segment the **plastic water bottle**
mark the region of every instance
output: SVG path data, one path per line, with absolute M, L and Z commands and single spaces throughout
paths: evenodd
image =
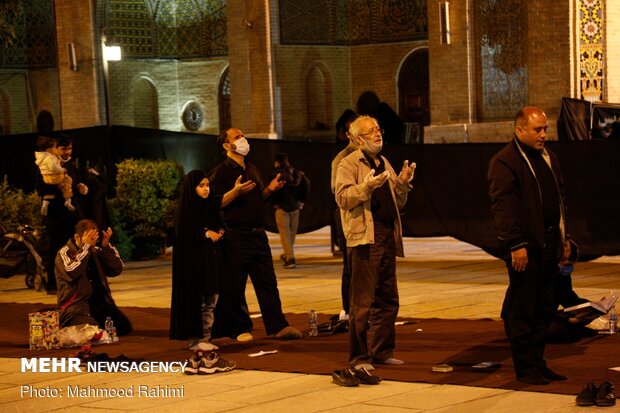
M 112 343 L 117 341 L 118 340 L 116 334 L 116 329 L 114 326 L 113 321 L 111 317 L 106 317 L 106 320 L 104 326 L 106 332 L 108 336 L 108 343 Z
M 316 336 L 318 335 L 317 316 L 317 312 L 313 309 L 312 308 L 309 312 L 309 336 Z
M 610 311 L 609 314 L 609 334 L 614 334 L 616 333 L 617 323 L 618 316 L 616 312 L 615 306 L 613 306 Z

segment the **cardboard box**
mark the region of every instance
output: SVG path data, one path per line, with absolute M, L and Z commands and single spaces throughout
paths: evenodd
M 41 311 L 28 314 L 29 318 L 29 347 L 31 350 L 38 349 L 58 349 L 59 345 L 55 335 L 59 330 L 59 311 L 53 310 Z

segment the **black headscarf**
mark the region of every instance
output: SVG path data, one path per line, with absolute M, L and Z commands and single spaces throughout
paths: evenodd
M 183 183 L 175 221 L 175 235 L 173 251 L 171 319 L 170 330 L 170 337 L 174 339 L 185 339 L 193 337 L 202 337 L 201 303 L 203 295 L 217 293 L 221 287 L 222 281 L 225 275 L 222 240 L 213 243 L 206 236 L 206 229 L 218 232 L 223 226 L 220 214 L 221 196 L 216 196 L 212 190 L 206 199 L 197 195 L 196 188 L 207 176 L 203 171 L 195 170 L 188 173 Z
M 197 228 L 209 228 L 209 201 L 214 199 L 212 192 L 207 199 L 200 197 L 196 192 L 196 188 L 203 179 L 207 178 L 206 173 L 200 170 L 193 170 L 187 174 L 183 182 L 179 202 L 176 213 L 175 226 L 175 245 L 185 237 L 190 237 L 193 239 Z

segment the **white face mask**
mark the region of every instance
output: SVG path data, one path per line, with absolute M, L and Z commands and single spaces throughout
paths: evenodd
M 369 154 L 373 155 L 377 155 L 382 149 L 383 141 L 381 140 L 378 144 L 374 142 L 368 141 L 362 138 L 360 138 L 361 141 L 359 142 L 360 146 L 361 149 Z
M 245 137 L 235 140 L 234 145 L 235 147 L 234 152 L 235 152 L 243 156 L 245 156 L 249 153 L 250 149 L 250 147 L 249 143 Z

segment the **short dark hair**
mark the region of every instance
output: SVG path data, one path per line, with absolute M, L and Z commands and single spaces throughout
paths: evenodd
M 230 128 L 227 129 L 223 130 L 222 130 L 219 135 L 216 142 L 218 148 L 223 151 L 226 152 L 224 149 L 223 144 L 226 143 L 227 135 Z
M 358 115 L 351 109 L 346 109 L 341 115 L 337 121 L 336 124 L 336 130 L 337 134 L 342 128 L 346 132 L 348 132 L 348 126 L 356 119 Z
M 85 231 L 93 229 L 98 230 L 99 230 L 98 226 L 95 221 L 94 221 L 90 219 L 83 219 L 79 221 L 75 224 L 74 230 L 74 234 L 77 235 L 81 236 Z
M 289 163 L 289 159 L 287 154 L 283 152 L 279 152 L 275 157 L 275 162 L 277 162 L 281 165 L 288 165 Z
M 72 141 L 68 136 L 64 134 L 60 134 L 59 136 L 58 134 L 56 146 L 61 147 L 71 146 L 72 145 Z
M 36 150 L 42 152 L 57 145 L 57 141 L 56 139 L 49 136 L 43 135 L 38 137 L 36 143 Z

